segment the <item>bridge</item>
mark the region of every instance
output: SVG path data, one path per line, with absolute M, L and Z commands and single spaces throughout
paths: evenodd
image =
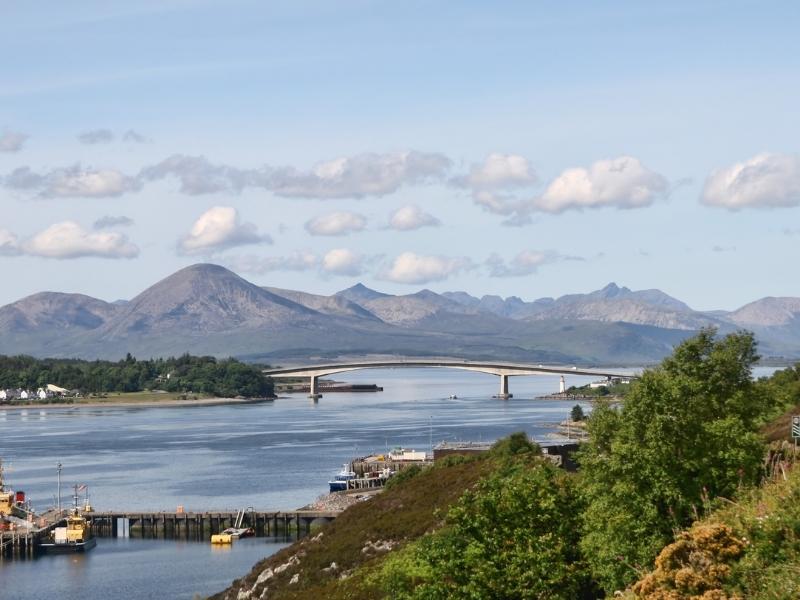
M 313 365 L 263 370 L 264 374 L 273 378 L 288 377 L 309 377 L 309 397 L 315 399 L 320 398 L 318 378 L 339 373 L 364 369 L 385 368 L 450 368 L 496 375 L 500 378 L 500 389 L 496 398 L 507 399 L 513 396 L 509 391 L 508 379 L 512 376 L 535 375 L 562 375 L 562 391 L 564 391 L 564 375 L 575 375 L 605 378 L 609 381 L 613 379 L 629 379 L 637 377 L 631 374 L 573 367 L 535 365 L 494 361 L 472 361 L 452 359 L 410 359 L 406 360 L 383 360 Z

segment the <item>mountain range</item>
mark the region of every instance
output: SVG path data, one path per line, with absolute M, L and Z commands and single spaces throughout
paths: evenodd
M 184 268 L 151 286 L 129 301 L 108 302 L 80 294 L 40 292 L 0 308 L 0 353 L 55 357 L 118 358 L 129 352 L 140 357 L 175 355 L 186 352 L 273 362 L 304 362 L 340 356 L 373 355 L 439 356 L 573 364 L 643 364 L 653 362 L 668 354 L 676 343 L 703 327 L 713 326 L 723 333 L 744 328 L 756 332 L 763 356 L 800 357 L 800 298 L 762 298 L 733 311 L 695 311 L 685 303 L 657 289 L 634 291 L 611 283 L 598 291 L 525 301 L 517 297 L 484 296 L 479 298 L 460 291 L 439 294 L 426 289 L 407 295 L 388 295 L 359 284 L 329 296 L 273 287 L 259 287 L 223 267 L 211 264 L 199 264 Z

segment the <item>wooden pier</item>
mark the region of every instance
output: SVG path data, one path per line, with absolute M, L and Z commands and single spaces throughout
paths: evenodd
M 153 539 L 169 539 L 208 540 L 211 535 L 219 533 L 235 524 L 239 511 L 187 512 L 156 512 L 137 511 L 133 512 L 99 512 L 84 515 L 92 522 L 94 535 L 98 537 L 129 537 Z M 263 511 L 251 510 L 244 512 L 240 526 L 252 528 L 256 537 L 301 537 L 311 532 L 312 523 L 326 523 L 335 519 L 340 511 Z
M 0 530 L 0 560 L 7 558 L 32 558 L 40 541 L 48 537 L 56 526 L 64 523 L 65 515 L 64 511 L 59 511 L 52 509 L 40 515 L 34 520 L 27 520 L 9 516 L 4 516 L 8 529 Z
M 342 511 L 318 511 L 308 510 L 286 511 L 268 511 L 247 510 L 241 511 L 175 512 L 133 511 L 86 512 L 82 513 L 92 524 L 92 529 L 94 537 L 125 537 L 151 539 L 208 541 L 210 536 L 235 525 L 237 516 L 241 516 L 241 526 L 252 528 L 256 537 L 275 537 L 288 540 L 297 539 L 309 534 L 313 525 L 326 523 L 335 519 Z M 38 545 L 50 537 L 52 529 L 65 523 L 63 515 L 50 511 L 33 522 L 14 519 L 12 529 L 0 531 L 0 560 L 11 558 L 32 558 L 36 555 Z

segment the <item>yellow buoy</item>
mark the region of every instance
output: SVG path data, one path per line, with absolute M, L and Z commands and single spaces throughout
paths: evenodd
M 211 544 L 231 544 L 234 538 L 229 534 L 215 534 L 211 536 Z

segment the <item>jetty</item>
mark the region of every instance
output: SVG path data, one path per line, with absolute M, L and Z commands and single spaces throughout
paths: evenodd
M 287 539 L 298 539 L 310 533 L 313 524 L 323 524 L 333 520 L 340 514 L 341 510 L 305 510 L 283 511 L 243 510 L 191 512 L 177 511 L 135 511 L 81 512 L 90 523 L 94 537 L 116 538 L 121 537 L 151 539 L 180 539 L 194 541 L 208 541 L 209 537 L 237 524 L 237 516 L 241 527 L 252 528 L 256 537 L 277 537 Z M 0 531 L 0 560 L 18 558 L 32 558 L 38 554 L 37 547 L 49 539 L 54 528 L 65 524 L 67 511 L 50 510 L 29 520 L 8 516 L 3 517 L 8 528 Z
M 130 537 L 156 539 L 208 540 L 209 536 L 217 534 L 228 528 L 236 526 L 238 516 L 240 527 L 253 528 L 256 537 L 301 537 L 311 532 L 312 523 L 324 524 L 335 519 L 342 511 L 307 510 L 285 511 L 263 511 L 251 509 L 247 510 L 189 512 L 179 511 L 172 512 L 158 511 L 120 511 L 96 512 L 85 516 L 91 520 L 94 533 L 97 537 Z
M 66 523 L 67 510 L 52 509 L 35 516 L 31 514 L 26 519 L 11 515 L 2 516 L 3 527 L 0 531 L 0 560 L 9 557 L 34 557 L 36 548 L 42 540 L 49 538 L 54 528 Z

